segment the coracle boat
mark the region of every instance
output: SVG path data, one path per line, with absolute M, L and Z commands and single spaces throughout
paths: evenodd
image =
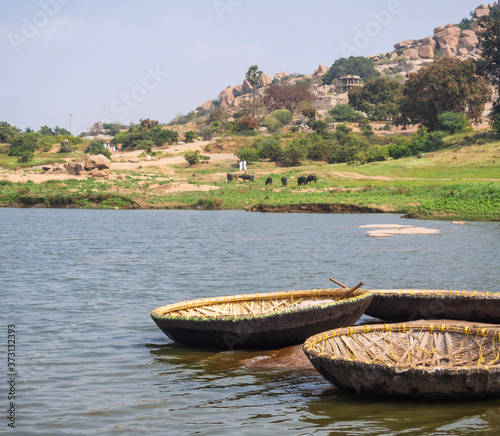
M 315 368 L 329 381 L 337 386 L 355 391 L 359 394 L 373 395 L 464 399 L 494 397 L 500 396 L 500 327 L 492 326 L 471 327 L 464 323 L 457 322 L 433 324 L 427 320 L 406 324 L 380 324 L 351 327 L 327 331 L 316 335 L 306 340 L 303 346 L 304 351 Z
M 374 294 L 373 300 L 365 313 L 370 316 L 392 322 L 403 322 L 424 319 L 447 319 L 496 324 L 500 324 L 500 293 L 459 290 L 385 289 L 387 290 L 371 290 Z
M 152 311 L 151 316 L 160 329 L 174 341 L 190 345 L 229 349 L 246 348 L 261 349 L 284 346 L 302 343 L 308 337 L 324 330 L 351 325 L 359 319 L 371 302 L 372 293 L 359 288 L 360 284 L 346 292 L 345 289 L 322 289 L 239 295 L 193 300 L 160 307 Z

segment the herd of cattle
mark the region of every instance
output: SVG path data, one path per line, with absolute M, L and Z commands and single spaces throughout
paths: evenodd
M 255 180 L 255 173 L 251 174 L 253 175 L 247 174 L 235 175 L 228 173 L 227 176 L 227 181 L 230 182 L 237 178 L 241 178 L 244 181 L 248 180 L 254 182 Z M 298 176 L 297 181 L 298 185 L 307 185 L 308 183 L 317 182 L 317 178 L 315 174 L 311 174 L 307 176 Z M 281 177 L 281 182 L 283 186 L 287 186 L 288 180 L 286 176 Z M 271 185 L 273 181 L 272 177 L 268 177 L 265 182 L 265 185 Z

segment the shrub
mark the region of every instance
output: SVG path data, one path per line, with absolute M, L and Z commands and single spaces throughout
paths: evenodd
M 272 161 L 278 161 L 282 160 L 283 156 L 283 150 L 280 139 L 272 137 L 259 140 L 254 143 L 258 150 L 259 156 L 262 159 L 269 159 Z
M 8 154 L 11 156 L 17 156 L 18 162 L 23 163 L 30 161 L 34 158 L 34 153 L 36 148 L 37 140 L 35 134 L 31 133 L 26 133 L 24 134 L 19 134 L 15 135 L 11 141 L 11 146 Z
M 255 162 L 259 160 L 259 154 L 258 150 L 255 149 L 250 147 L 242 147 L 240 148 L 239 148 L 236 154 L 239 160 L 241 161 L 245 160 L 248 162 Z
M 292 120 L 293 116 L 291 111 L 287 109 L 280 109 L 273 111 L 270 115 L 278 120 L 284 125 L 286 125 Z
M 491 125 L 494 132 L 496 132 L 497 135 L 500 136 L 500 115 L 496 115 L 495 117 L 492 117 Z
M 256 118 L 249 115 L 247 115 L 240 119 L 236 122 L 236 128 L 238 132 L 249 130 L 255 130 L 259 126 L 259 122 Z
M 310 119 L 312 119 L 316 118 L 316 109 L 312 107 L 307 107 L 302 110 L 302 115 Z
M 197 133 L 194 131 L 190 130 L 185 133 L 185 142 L 188 143 L 193 143 L 197 136 Z
M 283 160 L 286 164 L 291 166 L 298 165 L 307 157 L 308 152 L 307 141 L 303 139 L 302 140 L 294 139 L 290 144 L 286 146 L 283 155 Z
M 322 133 L 328 129 L 329 125 L 326 121 L 322 120 L 318 120 L 312 119 L 307 123 L 312 130 L 318 133 Z
M 447 133 L 437 131 L 435 132 L 429 133 L 427 128 L 421 126 L 413 137 L 412 140 L 408 146 L 412 155 L 417 155 L 415 154 L 435 151 L 444 148 L 444 142 L 443 138 Z
M 355 110 L 354 107 L 348 104 L 338 104 L 328 112 L 336 122 L 358 122 L 365 117 L 360 113 Z
M 407 145 L 399 143 L 393 143 L 388 146 L 388 155 L 394 159 L 397 159 L 405 157 L 409 157 L 411 154 L 411 152 Z
M 190 166 L 193 165 L 198 164 L 201 160 L 205 161 L 210 159 L 210 157 L 208 156 L 200 155 L 200 154 L 198 150 L 193 152 L 187 152 L 183 155 Z
M 263 124 L 265 125 L 270 132 L 276 132 L 280 130 L 280 129 L 284 127 L 284 125 L 282 122 L 272 115 L 269 115 L 265 120 Z
M 89 144 L 85 150 L 85 153 L 87 153 L 91 155 L 97 155 L 101 154 L 110 159 L 111 155 L 110 151 L 105 148 L 104 145 L 103 141 L 99 140 L 100 141 L 93 141 Z
M 452 111 L 448 111 L 438 115 L 438 119 L 439 123 L 443 130 L 451 134 L 460 133 L 466 131 L 469 125 L 468 121 L 464 114 Z

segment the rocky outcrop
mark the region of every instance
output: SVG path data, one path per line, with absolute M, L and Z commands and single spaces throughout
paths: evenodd
M 315 70 L 314 73 L 315 76 L 320 76 L 326 74 L 328 70 L 329 69 L 320 64 L 318 68 L 318 69 Z
M 431 45 L 421 45 L 418 52 L 418 57 L 420 57 L 422 59 L 433 59 L 434 57 L 434 50 Z
M 291 74 L 287 71 L 283 71 L 285 72 L 278 72 L 274 74 L 274 79 L 279 80 L 283 79 L 283 78 L 288 76 Z
M 95 168 L 100 169 L 98 170 L 110 169 L 110 162 L 108 158 L 103 155 L 93 155 L 95 156 L 90 156 L 87 160 L 85 164 L 85 169 L 87 170 Z
M 196 109 L 201 110 L 210 110 L 212 108 L 213 102 L 212 100 L 207 100 L 206 102 L 201 105 Z
M 69 162 L 62 165 L 64 166 L 64 167 L 70 175 L 79 175 L 84 171 L 85 171 L 84 163 L 76 162 Z
M 229 86 L 223 90 L 219 95 L 218 97 L 221 102 L 221 107 L 226 108 L 224 107 L 229 107 L 231 106 L 233 102 L 235 97 L 234 98 L 233 87 Z
M 408 49 L 404 50 L 402 56 L 406 59 L 417 59 L 419 56 L 419 54 L 417 50 L 412 48 L 410 49 Z
M 273 80 L 271 76 L 267 74 L 263 73 L 261 76 L 261 78 L 257 86 L 260 87 L 265 87 L 271 85 Z
M 100 170 L 96 168 L 95 168 L 90 171 L 87 173 L 91 176 L 97 178 L 108 178 L 110 174 L 110 170 L 108 169 L 104 169 Z
M 248 80 L 245 79 L 242 85 L 242 93 L 245 94 L 252 92 L 253 88 L 251 84 Z

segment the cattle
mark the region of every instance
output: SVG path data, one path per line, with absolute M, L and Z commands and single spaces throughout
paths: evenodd
M 249 180 L 250 181 L 252 180 L 252 176 L 247 174 L 243 174 L 238 176 L 239 178 L 243 179 L 243 181 Z
M 233 175 L 229 173 L 227 175 L 227 181 L 230 182 L 233 180 Z
M 312 181 L 317 182 L 317 178 L 314 174 L 310 174 L 309 176 L 308 174 L 306 181 L 307 179 L 306 183 L 312 183 Z
M 297 178 L 298 184 L 299 185 L 306 185 L 307 183 L 307 177 L 305 176 L 301 176 Z
M 269 176 L 266 180 L 265 185 L 269 185 L 272 184 L 272 178 L 270 177 Z
M 281 179 L 282 184 L 283 186 L 287 186 L 287 177 L 285 176 L 284 175 Z

